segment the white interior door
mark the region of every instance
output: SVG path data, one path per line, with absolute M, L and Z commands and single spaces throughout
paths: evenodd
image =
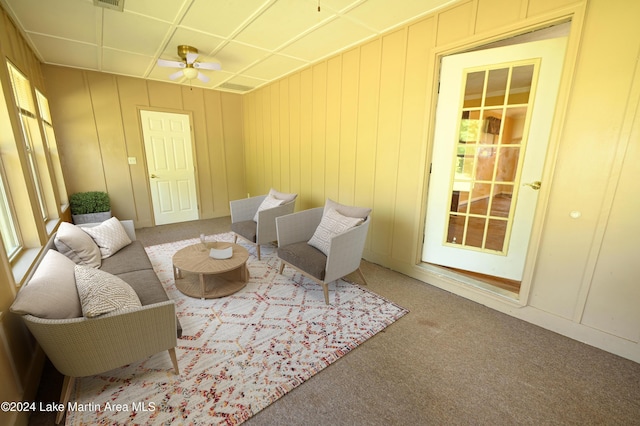
M 189 115 L 150 111 L 141 111 L 141 118 L 151 194 L 155 220 L 156 225 L 195 220 L 199 218 L 195 176 L 192 148 Z
M 443 58 L 435 127 L 434 146 L 430 179 L 423 251 L 423 260 L 430 263 L 520 281 L 523 273 L 534 217 L 544 163 L 556 101 L 566 46 L 566 37 L 454 55 Z

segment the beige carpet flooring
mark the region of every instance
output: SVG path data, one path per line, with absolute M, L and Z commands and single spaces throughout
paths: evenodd
M 477 425 L 640 425 L 640 364 L 627 360 L 516 319 L 377 265 L 363 261 L 362 268 L 371 290 L 409 309 L 410 313 L 250 419 L 246 425 Z M 230 231 L 229 217 L 138 230 L 138 239 L 149 245 L 196 237 L 201 233 L 212 234 Z M 61 380 L 58 373 L 47 363 L 38 397 L 47 402 L 58 399 Z M 52 415 L 35 414 L 30 421 L 31 425 L 53 424 Z

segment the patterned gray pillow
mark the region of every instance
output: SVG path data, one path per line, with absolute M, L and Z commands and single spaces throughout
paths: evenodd
M 120 278 L 99 269 L 92 268 L 82 265 L 75 265 L 75 279 L 82 308 L 82 312 L 85 317 L 90 318 L 96 317 L 114 311 L 140 307 L 141 303 L 137 295 L 131 286 Z
M 334 209 L 330 208 L 323 215 L 320 223 L 316 229 L 312 237 L 308 242 L 308 244 L 316 248 L 322 252 L 327 256 L 329 255 L 331 240 L 334 236 L 342 233 L 360 224 L 365 220 L 361 218 L 355 218 L 344 216 L 339 213 Z
M 114 254 L 122 248 L 128 245 L 132 242 L 121 223 L 116 217 L 112 217 L 99 225 L 91 227 L 82 227 L 82 229 L 92 237 L 100 249 L 102 259 L 109 257 Z

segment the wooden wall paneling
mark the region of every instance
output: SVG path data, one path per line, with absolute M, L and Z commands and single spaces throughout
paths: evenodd
M 256 111 L 257 105 L 257 91 L 246 95 L 243 99 L 243 108 L 245 120 L 244 124 L 245 128 L 245 146 L 244 150 L 246 174 L 247 178 L 246 189 L 247 193 L 251 195 L 257 195 L 256 190 L 256 185 L 259 180 L 257 176 L 257 145 L 257 115 Z
M 589 326 L 634 342 L 640 342 L 640 310 L 637 305 L 640 298 L 638 254 L 637 242 L 640 237 L 640 227 L 636 225 L 640 212 L 640 202 L 638 198 L 638 183 L 640 179 L 640 170 L 637 166 L 640 162 L 640 106 L 635 98 L 636 106 L 630 105 L 636 112 L 634 129 L 619 149 L 624 160 L 619 170 L 614 170 L 613 176 L 618 176 L 611 210 L 606 225 L 606 233 L 603 239 L 585 307 L 582 323 Z M 611 306 L 617 307 L 613 312 Z
M 617 8 L 606 2 L 590 2 L 591 7 L 584 24 L 580 50 L 572 83 L 572 94 L 568 102 L 565 122 L 558 151 L 543 232 L 529 304 L 544 311 L 569 319 L 575 318 L 583 308 L 584 300 L 578 303 L 580 293 L 589 293 L 589 282 L 583 282 L 585 271 L 589 271 L 590 252 L 600 250 L 594 243 L 594 237 L 606 224 L 600 222 L 601 210 L 607 206 L 606 195 L 618 139 L 637 63 L 638 46 L 624 40 L 638 39 L 638 26 L 632 22 L 637 14 L 630 13 L 629 7 L 618 4 Z M 598 168 L 584 168 L 585 157 L 576 154 L 576 150 L 598 160 Z M 572 219 L 568 213 L 574 210 L 582 212 L 579 220 Z M 619 31 L 614 32 L 602 30 L 619 26 Z M 559 259 L 569 267 L 557 268 Z M 598 99 L 598 108 L 593 108 L 593 99 Z
M 301 78 L 301 74 L 297 73 L 287 78 L 289 85 L 289 119 L 290 125 L 289 142 L 290 179 L 290 192 L 299 194 L 297 200 L 297 209 L 303 210 L 301 175 Z
M 360 63 L 360 47 L 346 52 L 342 56 L 341 93 L 341 98 L 339 148 L 339 184 L 337 200 L 341 200 L 344 204 L 354 204 L 355 190 L 355 173 L 358 120 L 359 79 L 360 73 L 359 67 Z
M 20 377 L 16 377 L 16 372 L 13 366 L 13 359 L 10 353 L 10 349 L 5 342 L 4 335 L 4 330 L 0 329 L 0 377 L 2 377 L 2 385 L 0 388 L 0 401 L 24 401 L 23 391 Z M 7 425 L 14 425 L 19 414 L 15 411 L 10 411 L 0 410 L 0 424 Z M 4 320 L 4 314 L 2 314 L 2 320 Z M 2 326 L 2 322 L 0 322 L 0 327 Z
M 313 111 L 312 107 L 313 85 L 313 71 L 310 67 L 301 72 L 300 87 L 300 104 L 296 107 L 300 109 L 300 184 L 301 198 L 299 206 L 302 209 L 306 209 L 319 206 L 313 204 L 313 200 L 311 195 L 313 190 L 312 185 L 312 151 L 311 144 L 313 139 L 312 130 Z
M 279 106 L 278 123 L 280 135 L 281 164 L 281 187 L 283 192 L 292 192 L 291 188 L 290 133 L 290 116 L 289 79 L 284 79 L 280 81 L 279 90 Z
M 207 146 L 209 169 L 206 184 L 208 185 L 212 198 L 213 210 L 205 215 L 203 212 L 203 217 L 220 217 L 229 214 L 229 203 L 227 169 L 227 162 L 229 160 L 229 167 L 237 167 L 231 157 L 227 160 L 225 149 L 225 137 L 222 108 L 221 92 L 208 90 L 202 90 L 203 97 L 206 132 L 205 143 Z M 203 182 L 203 190 L 207 191 Z
M 382 43 L 379 38 L 362 46 L 361 51 L 359 74 L 359 105 L 355 170 L 355 192 L 353 201 L 355 205 L 365 207 L 373 207 L 374 197 L 374 186 L 376 159 L 376 153 L 378 141 L 378 111 L 380 99 L 380 85 L 381 51 Z M 375 209 L 372 213 L 372 220 L 376 221 L 376 214 Z M 371 233 L 367 241 L 371 239 Z
M 325 162 L 327 115 L 327 62 L 322 62 L 312 67 L 312 119 L 311 124 L 312 128 L 311 139 L 311 204 L 314 206 L 323 206 L 325 202 Z
M 19 383 L 22 388 L 26 387 L 24 379 L 28 377 L 37 353 L 37 345 L 35 340 L 26 327 L 21 317 L 12 313 L 8 313 L 3 316 L 1 324 L 3 336 L 9 349 L 17 376 L 21 378 Z
M 436 45 L 440 46 L 460 40 L 473 34 L 475 19 L 475 4 L 471 1 L 458 3 L 448 9 L 443 11 L 437 15 L 437 24 L 438 22 L 436 41 Z
M 183 86 L 181 85 L 150 80 L 149 80 L 147 81 L 149 100 L 149 105 L 153 107 L 162 109 L 183 110 L 182 95 Z
M 243 97 L 236 94 L 221 92 L 220 96 L 222 107 L 223 138 L 225 157 L 225 172 L 227 187 L 227 197 L 229 201 L 246 197 L 245 164 L 245 148 L 243 142 L 244 137 L 243 126 Z M 230 214 L 228 203 L 227 205 L 227 215 Z
M 280 82 L 276 82 L 270 86 L 271 91 L 270 98 L 271 103 L 269 108 L 271 121 L 270 125 L 271 129 L 271 149 L 272 181 L 270 186 L 280 191 L 281 191 L 282 185 L 282 179 L 281 160 L 282 151 L 280 133 Z
M 373 209 L 376 213 L 376 220 L 371 225 L 370 234 L 371 250 L 379 254 L 390 255 L 393 230 L 398 168 L 398 162 L 401 127 L 403 111 L 403 98 L 405 89 L 404 80 L 404 73 L 406 57 L 406 29 L 404 28 L 382 37 L 382 51 L 380 73 L 380 96 L 378 125 L 378 140 L 376 152 Z
M 492 30 L 499 27 L 514 23 L 526 16 L 528 0 L 478 0 L 477 12 L 475 26 L 476 33 Z
M 84 71 L 47 65 L 47 87 L 52 117 L 55 124 L 61 159 L 69 195 L 76 192 L 93 191 L 107 191 L 100 149 L 88 84 Z M 73 111 L 74 120 L 68 120 L 66 115 Z
M 191 145 L 194 147 L 193 158 L 196 176 L 196 189 L 198 193 L 199 213 L 199 218 L 209 218 L 213 217 L 214 206 L 213 199 L 213 189 L 211 185 L 210 145 L 208 141 L 208 127 L 211 123 L 208 120 L 214 117 L 206 117 L 205 110 L 203 89 L 199 88 L 193 88 L 186 86 L 181 86 L 182 107 L 184 111 L 191 112 L 191 123 L 193 140 Z
M 151 196 L 149 189 L 147 169 L 140 117 L 140 110 L 148 108 L 148 94 L 146 82 L 141 79 L 119 76 L 117 80 L 118 95 L 121 103 L 121 111 L 127 157 L 135 157 L 136 164 L 127 164 L 131 181 L 131 188 L 134 201 L 135 215 L 127 217 L 121 219 L 133 219 L 138 227 L 148 227 L 153 225 L 152 207 L 150 202 Z
M 527 17 L 531 17 L 539 15 L 553 11 L 567 6 L 573 4 L 582 3 L 582 1 L 570 0 L 528 0 Z
M 253 173 L 257 180 L 253 184 L 251 196 L 264 194 L 264 124 L 264 109 L 263 105 L 264 93 L 264 89 L 259 89 L 256 93 L 256 101 L 255 116 L 256 124 L 255 145 L 254 149 L 255 153 L 255 169 Z
M 395 260 L 410 264 L 416 257 L 414 244 L 408 243 L 415 239 L 415 228 L 420 216 L 422 195 L 422 185 L 426 163 L 425 141 L 428 116 L 427 111 L 427 91 L 432 79 L 432 69 L 430 48 L 435 46 L 435 19 L 422 20 L 407 29 L 407 47 L 404 90 L 402 110 L 402 126 L 400 130 L 400 145 L 399 149 L 396 192 L 391 256 Z
M 340 140 L 341 112 L 342 56 L 337 56 L 329 60 L 327 64 L 326 115 L 325 172 L 325 192 L 324 197 L 334 200 L 339 200 L 340 184 Z
M 135 216 L 135 206 L 129 173 L 123 173 L 123 169 L 128 171 L 127 154 L 122 123 L 122 118 L 116 80 L 116 76 L 104 73 L 86 72 L 91 98 L 100 154 L 106 189 L 109 196 L 113 215 L 120 218 L 130 218 Z
M 263 170 L 263 178 L 261 185 L 260 194 L 266 194 L 273 185 L 273 176 L 274 172 L 272 161 L 273 154 L 272 151 L 272 142 L 273 144 L 271 128 L 272 124 L 271 119 L 272 114 L 271 107 L 271 91 L 269 85 L 262 90 L 262 125 L 261 129 L 262 135 L 262 144 L 261 151 Z
M 6 30 L 4 32 L 6 36 L 6 42 L 3 46 L 3 51 L 6 57 L 17 67 L 22 70 L 24 69 L 24 61 L 22 57 L 21 40 L 20 42 L 21 37 L 15 25 L 10 17 L 4 12 L 4 26 Z

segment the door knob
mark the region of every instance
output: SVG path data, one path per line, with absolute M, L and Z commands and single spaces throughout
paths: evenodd
M 149 177 L 156 179 L 154 178 L 158 178 L 158 176 L 154 174 L 150 174 L 152 175 Z
M 529 186 L 533 189 L 535 190 L 539 190 L 541 187 L 541 181 L 533 181 L 535 182 L 527 183 L 523 184 L 523 186 Z

